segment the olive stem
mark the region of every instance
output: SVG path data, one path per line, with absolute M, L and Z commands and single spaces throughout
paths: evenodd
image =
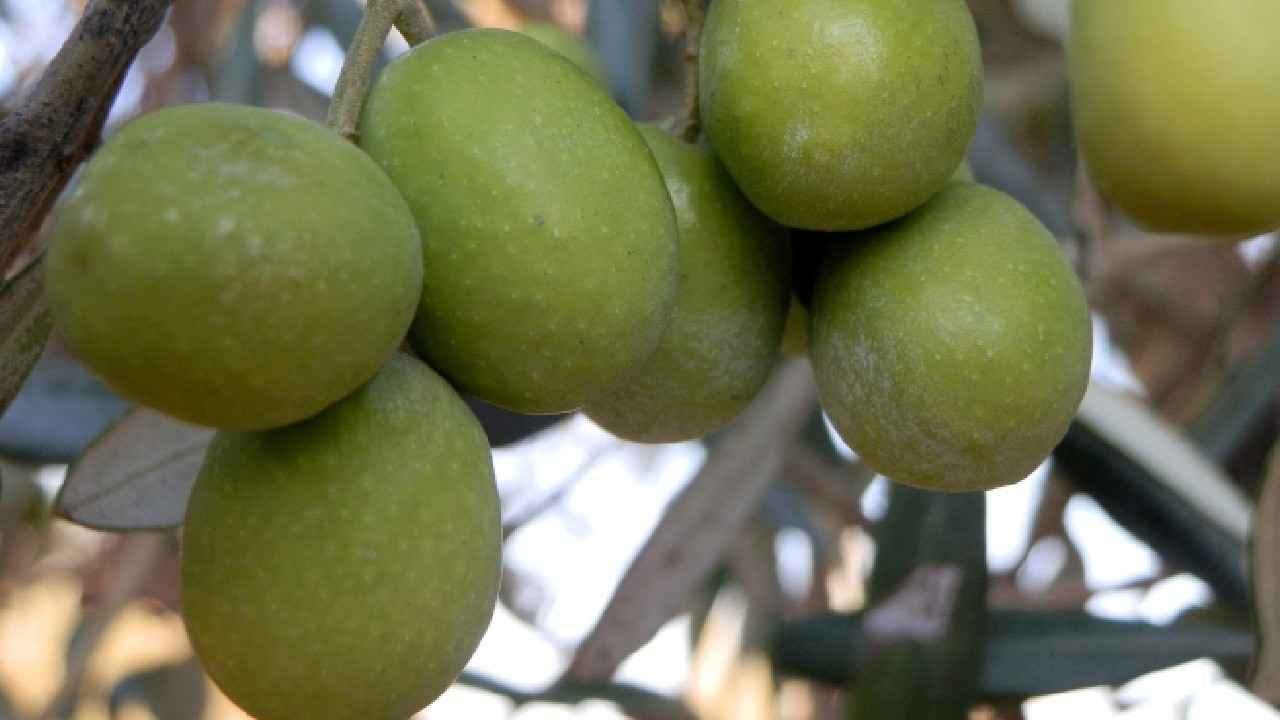
M 396 27 L 411 45 L 417 45 L 430 39 L 434 34 L 434 24 L 421 0 L 369 0 L 362 18 L 344 60 L 330 104 L 326 122 L 330 129 L 351 142 L 356 142 L 358 138 L 357 126 L 371 77 L 386 38 L 392 27 Z
M 429 11 L 421 0 L 401 0 L 401 7 L 394 20 L 395 27 L 410 45 L 415 46 L 426 42 L 436 35 L 436 30 L 434 22 Z
M 683 5 L 686 15 L 685 47 L 684 51 L 685 81 L 684 105 L 672 128 L 672 135 L 678 139 L 691 144 L 696 142 L 701 130 L 699 103 L 699 54 L 705 15 L 703 0 L 683 0 Z

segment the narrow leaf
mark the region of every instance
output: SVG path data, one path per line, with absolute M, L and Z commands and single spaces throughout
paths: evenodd
M 1280 319 L 1276 319 L 1260 348 L 1251 354 L 1244 364 L 1233 372 L 1225 387 L 1215 395 L 1210 405 L 1189 425 L 1188 434 L 1210 457 L 1224 463 L 1233 456 L 1274 406 L 1277 392 L 1280 388 L 1280 373 L 1275 372 L 1280 363 Z
M 985 539 L 985 496 L 981 493 L 941 493 L 925 491 L 894 483 L 890 488 L 888 512 L 875 531 L 877 554 L 869 585 L 870 605 L 863 617 L 866 653 L 846 715 L 850 720 L 966 720 L 978 693 L 978 670 L 982 654 L 987 578 Z
M 113 720 L 121 720 L 130 716 L 127 708 L 132 703 L 141 703 L 150 709 L 152 716 L 166 720 L 199 720 L 203 717 L 207 694 L 206 675 L 196 659 L 193 657 L 183 661 L 147 669 L 126 677 L 112 691 L 109 698 L 110 716 Z
M 119 531 L 168 529 L 181 525 L 188 497 L 214 430 L 190 425 L 146 409 L 135 409 L 128 414 L 99 438 L 71 468 L 57 501 L 57 512 L 64 517 L 86 526 L 104 530 Z
M 622 579 L 594 629 L 577 649 L 566 674 L 570 681 L 593 683 L 607 680 L 625 658 L 650 639 L 680 609 L 693 590 L 722 557 L 771 484 L 778 478 L 786 452 L 814 404 L 812 378 L 806 362 L 793 360 L 778 370 L 759 396 L 713 447 L 701 471 L 672 503 Z
M 1069 476 L 1074 486 L 1093 498 L 1118 523 L 1157 552 L 1167 565 L 1193 572 L 1211 586 L 1216 596 L 1228 607 L 1242 611 L 1248 607 L 1248 585 L 1245 558 L 1245 544 L 1250 521 L 1250 505 L 1233 483 L 1177 430 L 1161 419 L 1138 398 L 1091 384 L 1077 418 L 1053 454 L 1056 462 Z
M 1126 393 L 1091 382 L 1078 414 L 1078 420 L 1098 433 L 1151 473 L 1154 479 L 1203 515 L 1205 520 L 1224 530 L 1243 548 L 1248 538 L 1251 514 L 1250 503 L 1220 468 L 1202 453 L 1174 427 L 1162 419 L 1142 401 Z
M 592 0 L 589 6 L 586 29 L 586 39 L 605 66 L 616 98 L 624 110 L 634 118 L 644 114 L 649 106 L 653 80 L 652 71 L 659 47 L 660 37 L 661 3 L 650 0 Z
M 0 422 L 0 454 L 34 464 L 68 464 L 81 456 L 87 447 L 123 416 L 132 406 L 106 386 L 82 365 L 69 357 L 49 354 L 39 360 Z
M 980 665 L 979 692 L 984 701 L 1006 701 L 1094 686 L 1117 686 L 1147 673 L 1205 657 L 1221 661 L 1238 661 L 1248 657 L 1253 647 L 1252 635 L 1244 628 L 1184 621 L 1165 627 L 1130 621 L 1111 621 L 1091 616 L 1082 611 L 1034 611 L 1004 609 L 991 611 L 986 620 L 985 654 Z M 810 678 L 834 686 L 853 686 L 871 651 L 862 613 L 843 615 L 828 614 L 781 624 L 772 639 L 769 654 L 781 674 Z
M 52 328 L 52 321 L 43 294 L 43 258 L 38 258 L 0 287 L 0 415 L 8 408 L 42 353 Z

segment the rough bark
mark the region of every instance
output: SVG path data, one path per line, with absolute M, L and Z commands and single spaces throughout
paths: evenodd
M 157 33 L 173 0 L 93 0 L 43 75 L 13 110 L 0 119 L 0 268 L 8 268 L 19 253 L 26 249 L 62 188 L 75 169 L 99 141 L 101 129 L 128 68 L 142 47 Z

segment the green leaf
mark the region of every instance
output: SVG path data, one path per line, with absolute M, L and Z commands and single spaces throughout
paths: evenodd
M 614 703 L 630 718 L 637 720 L 697 720 L 695 715 L 681 701 L 658 694 L 646 689 L 622 683 L 579 684 L 568 683 L 555 685 L 542 691 L 531 692 L 518 690 L 496 680 L 470 672 L 463 672 L 458 679 L 458 684 L 483 690 L 505 697 L 518 706 L 533 703 L 551 703 L 565 705 L 576 705 L 589 700 L 605 700 Z
M 114 720 L 128 716 L 124 709 L 132 703 L 140 703 L 150 709 L 153 716 L 163 720 L 202 720 L 207 693 L 206 675 L 194 657 L 183 662 L 163 665 L 133 674 L 121 681 L 111 693 L 109 701 L 110 717 Z
M 71 468 L 56 501 L 57 512 L 65 518 L 92 528 L 113 531 L 159 530 L 181 526 L 191 487 L 202 463 L 205 450 L 214 433 L 212 429 L 190 425 L 151 410 L 137 409 L 127 414 L 98 439 Z
M 10 458 L 36 464 L 67 464 L 78 458 L 92 442 L 133 406 L 111 390 L 82 365 L 73 359 L 56 354 L 45 354 L 36 364 L 0 422 L 0 452 Z
M 1244 555 L 1252 507 L 1233 482 L 1180 432 L 1153 412 L 1143 401 L 1122 392 L 1091 383 L 1076 420 L 1053 454 L 1059 466 L 1068 473 L 1074 486 L 1089 495 L 1121 525 L 1157 552 L 1168 565 L 1186 569 L 1205 580 L 1223 603 L 1240 611 L 1249 605 Z
M 966 720 L 977 697 L 978 671 L 981 659 L 987 578 L 985 539 L 985 496 L 981 493 L 934 493 L 892 483 L 889 494 L 889 508 L 876 533 L 876 560 L 869 586 L 870 603 L 862 618 L 863 659 L 846 716 L 854 720 Z
M 1243 548 L 1248 538 L 1252 509 L 1248 500 L 1224 472 L 1174 427 L 1159 416 L 1142 401 L 1126 393 L 1093 383 L 1089 387 L 1078 414 L 1078 421 L 1104 437 L 1149 472 L 1154 480 L 1201 513 L 1204 519 L 1222 530 Z
M 1221 660 L 1246 658 L 1253 650 L 1253 638 L 1247 629 L 1185 621 L 1165 628 L 1140 622 L 1110 621 L 1079 612 L 1002 611 L 991 615 L 986 660 L 983 665 L 981 688 L 987 698 L 1020 698 L 1100 685 L 1118 685 L 1144 674 L 1204 657 Z
M 41 256 L 7 281 L 0 290 L 0 415 L 8 408 L 42 353 L 52 329 L 52 321 L 43 292 L 43 265 Z
M 1118 686 L 1144 674 L 1204 657 L 1222 661 L 1247 659 L 1253 649 L 1253 637 L 1246 629 L 1221 625 L 1184 621 L 1164 628 L 1141 622 L 1110 621 L 1091 616 L 1082 611 L 1046 611 L 994 610 L 986 619 L 985 654 L 980 666 L 979 693 L 987 701 L 1017 701 L 1033 696 L 1101 685 Z M 830 614 L 781 624 L 772 640 L 770 654 L 780 673 L 811 678 L 835 686 L 850 686 L 869 652 L 861 613 L 842 615 Z
M 222 56 L 215 70 L 211 85 L 210 99 L 219 102 L 247 105 L 260 105 L 263 92 L 263 81 L 265 70 L 252 43 L 258 18 L 259 0 L 247 0 L 240 10 L 234 25 L 230 31 Z

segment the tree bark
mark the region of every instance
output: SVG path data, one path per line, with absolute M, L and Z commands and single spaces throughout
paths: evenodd
M 103 125 L 128 68 L 142 47 L 157 33 L 173 0 L 93 0 L 42 76 L 13 111 L 0 119 L 0 268 L 7 270 L 15 258 L 30 244 L 40 224 L 77 166 L 98 143 Z

